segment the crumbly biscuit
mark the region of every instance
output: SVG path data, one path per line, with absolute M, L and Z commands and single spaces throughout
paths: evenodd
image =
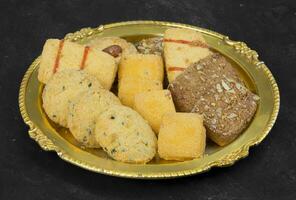
M 68 124 L 70 130 L 75 139 L 82 144 L 87 147 L 92 148 L 99 148 L 100 146 L 98 142 L 96 141 L 94 129 L 95 129 L 95 123 L 96 119 L 99 115 L 102 112 L 110 106 L 115 105 L 121 105 L 119 99 L 112 93 L 107 90 L 102 89 L 98 90 L 88 91 L 78 96 L 69 107 Z
M 147 163 L 155 156 L 156 150 L 157 141 L 156 137 L 151 128 L 145 120 L 135 111 L 130 108 L 124 106 L 114 105 L 105 110 L 97 119 L 95 131 L 97 139 L 103 148 L 113 159 L 124 162 L 133 163 Z
M 143 39 L 136 43 L 135 45 L 139 52 L 139 53 L 144 54 L 151 54 L 162 55 L 163 51 L 162 40 L 164 39 L 161 37 L 151 37 L 153 38 L 149 38 Z
M 48 39 L 44 45 L 41 57 L 40 66 L 38 72 L 38 80 L 41 82 L 46 84 L 53 75 L 57 72 L 66 69 L 82 69 L 86 71 L 96 77 L 104 88 L 109 90 L 111 87 L 115 78 L 117 71 L 117 66 L 113 57 L 106 53 L 87 46 L 68 41 L 66 41 L 55 39 Z
M 164 71 L 163 61 L 161 56 L 152 54 L 131 54 L 129 55 L 125 55 L 122 59 L 120 63 L 118 73 L 118 77 L 119 79 L 126 78 L 137 78 L 146 79 L 157 80 L 162 82 L 163 81 Z
M 161 81 L 153 80 L 149 80 L 138 78 L 124 78 L 119 80 L 118 89 L 118 96 L 120 99 L 123 105 L 126 105 L 133 108 L 134 104 L 134 98 L 137 93 L 148 91 L 157 90 L 162 90 L 163 88 L 162 83 Z
M 103 50 L 111 46 L 116 45 L 120 46 L 122 48 L 122 52 L 117 56 L 115 58 L 117 63 L 119 63 L 120 59 L 121 59 L 122 55 L 132 54 L 136 54 L 137 52 L 137 50 L 134 45 L 121 38 L 117 37 L 104 37 L 100 38 L 95 38 L 89 41 L 87 44 L 88 45 L 102 51 Z
M 158 134 L 163 115 L 167 113 L 170 113 L 175 112 L 175 108 L 170 91 L 168 90 L 154 90 L 156 91 L 152 91 L 139 93 L 135 96 L 135 100 L 134 107 L 137 112 L 142 115 L 144 119 L 146 119 L 156 134 Z
M 170 113 L 165 115 L 164 115 L 162 123 L 158 137 L 158 152 L 160 157 L 167 160 L 186 160 L 196 158 L 203 156 L 205 150 L 206 140 L 206 130 L 203 124 L 203 119 L 201 115 L 194 113 Z
M 203 115 L 206 128 L 207 128 L 207 135 L 216 143 L 221 146 L 227 145 L 240 135 L 241 132 L 246 128 L 256 112 L 258 96 L 252 93 L 244 84 L 238 75 L 236 71 L 226 59 L 220 54 L 216 53 L 203 59 L 189 67 L 170 84 L 169 87 L 177 110 L 184 112 L 195 112 Z
M 43 101 L 43 107 L 49 118 L 53 121 L 64 127 L 68 127 L 67 121 L 68 111 L 68 107 L 72 100 L 83 92 L 90 90 L 96 90 L 102 88 L 102 87 L 98 80 L 93 76 L 81 70 L 66 69 L 56 73 L 47 83 L 44 88 L 42 97 Z
M 205 40 L 202 35 L 202 34 L 196 31 L 187 29 L 173 28 L 165 30 L 163 42 L 164 50 L 164 54 L 168 79 L 170 83 L 179 75 L 190 65 L 211 54 L 211 52 L 208 47 Z

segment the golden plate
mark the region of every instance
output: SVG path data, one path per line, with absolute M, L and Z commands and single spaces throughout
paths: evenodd
M 263 62 L 258 60 L 258 54 L 244 43 L 230 40 L 228 37 L 206 29 L 188 25 L 168 22 L 150 21 L 131 21 L 129 22 L 124 22 L 102 25 L 97 28 L 86 28 L 74 33 L 67 34 L 65 39 L 81 43 L 83 43 L 95 37 L 114 36 L 123 37 L 130 41 L 135 41 L 145 37 L 156 36 L 161 36 L 165 30 L 170 27 L 178 27 L 195 30 L 202 33 L 210 47 L 226 56 L 233 66 L 237 68 L 241 76 L 249 88 L 260 96 L 260 103 L 256 114 L 252 122 L 242 135 L 229 145 L 224 147 L 218 147 L 212 143 L 208 143 L 205 156 L 203 158 L 182 162 L 169 162 L 156 158 L 151 162 L 147 164 L 129 164 L 118 162 L 108 158 L 105 153 L 101 150 L 86 149 L 79 146 L 67 130 L 56 126 L 48 119 L 42 109 L 41 102 L 41 94 L 43 86 L 37 79 L 37 71 L 40 58 L 39 56 L 30 66 L 25 75 L 21 84 L 19 96 L 19 104 L 21 113 L 25 123 L 30 127 L 29 134 L 40 146 L 44 150 L 57 152 L 58 156 L 64 160 L 80 167 L 96 172 L 115 176 L 146 179 L 169 178 L 184 176 L 200 173 L 208 170 L 212 167 L 229 166 L 239 159 L 248 155 L 249 148 L 254 145 L 259 144 L 267 135 L 275 122 L 279 109 L 279 91 L 275 80 L 270 71 Z

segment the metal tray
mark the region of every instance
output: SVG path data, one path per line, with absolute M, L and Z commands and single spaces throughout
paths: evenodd
M 225 147 L 221 147 L 209 142 L 206 148 L 206 155 L 202 158 L 181 162 L 167 161 L 157 158 L 147 164 L 128 164 L 112 160 L 101 150 L 82 148 L 74 139 L 68 130 L 57 126 L 48 119 L 42 108 L 41 101 L 41 96 L 43 85 L 37 80 L 37 74 L 40 58 L 39 57 L 31 64 L 26 73 L 21 84 L 19 95 L 19 105 L 21 113 L 25 123 L 30 127 L 29 132 L 30 137 L 36 141 L 43 150 L 50 151 L 55 151 L 59 157 L 66 161 L 78 166 L 92 171 L 109 175 L 132 178 L 151 179 L 171 178 L 190 175 L 204 172 L 213 167 L 228 166 L 232 164 L 236 161 L 248 155 L 250 146 L 259 144 L 267 135 L 275 122 L 279 109 L 280 102 L 279 97 L 279 91 L 274 78 L 264 62 L 258 60 L 258 54 L 244 43 L 230 40 L 227 36 L 205 29 L 188 25 L 168 22 L 152 21 L 131 21 L 102 25 L 97 28 L 85 28 L 74 33 L 70 33 L 65 36 L 65 39 L 80 43 L 84 43 L 96 37 L 113 36 L 119 36 L 133 42 L 143 38 L 154 36 L 162 36 L 164 31 L 170 27 L 177 27 L 196 30 L 202 33 L 210 47 L 224 55 L 238 71 L 248 88 L 260 96 L 260 101 L 256 114 L 249 127 L 233 142 Z

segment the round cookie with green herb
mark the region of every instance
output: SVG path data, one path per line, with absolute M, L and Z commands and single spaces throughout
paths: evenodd
M 98 80 L 93 76 L 81 70 L 66 69 L 56 73 L 48 82 L 44 88 L 42 96 L 43 103 L 43 107 L 46 113 L 50 119 L 61 126 L 68 127 L 67 120 L 69 111 L 68 108 L 70 103 L 78 96 L 83 92 L 90 90 L 97 90 L 102 88 L 102 87 Z
M 146 163 L 150 161 L 155 155 L 157 146 L 157 140 L 155 135 L 151 128 L 148 124 L 137 112 L 130 108 L 125 106 L 114 105 L 110 107 L 106 110 L 97 118 L 95 131 L 97 139 L 102 147 L 107 152 L 109 156 L 116 160 L 129 163 Z
M 94 132 L 96 119 L 102 111 L 103 112 L 106 108 L 112 105 L 121 105 L 119 99 L 112 93 L 103 89 L 95 90 L 86 92 L 80 95 L 76 99 L 72 104 L 71 103 L 69 109 L 68 124 L 69 128 L 72 134 L 76 140 L 85 146 L 91 148 L 101 148 L 95 137 L 95 133 Z

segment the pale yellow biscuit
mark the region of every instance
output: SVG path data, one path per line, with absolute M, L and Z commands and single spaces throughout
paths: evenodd
M 131 43 L 130 43 L 123 39 L 119 37 L 103 37 L 101 38 L 95 38 L 90 40 L 87 44 L 88 45 L 97 49 L 101 51 L 113 45 L 117 45 L 121 47 L 122 48 L 122 52 L 119 56 L 115 58 L 117 63 L 119 63 L 120 59 L 121 59 L 122 55 L 134 54 L 138 53 L 138 52 L 135 46 Z
M 136 94 L 143 92 L 157 90 L 162 90 L 163 88 L 162 82 L 157 80 L 150 80 L 138 78 L 125 78 L 119 80 L 118 89 L 118 96 L 120 99 L 123 105 L 126 105 L 133 108 L 134 104 L 134 98 Z
M 152 91 L 139 93 L 135 96 L 135 100 L 134 107 L 137 112 L 143 116 L 143 118 L 147 120 L 150 125 L 153 129 L 156 134 L 158 134 L 163 115 L 169 113 L 175 112 L 175 108 L 170 91 L 168 90 L 154 90 L 156 91 Z
M 158 152 L 160 157 L 167 160 L 186 160 L 191 159 L 198 158 L 203 156 L 205 150 L 206 140 L 206 130 L 203 124 L 203 117 L 196 113 L 170 113 L 165 115 L 164 115 L 162 123 L 158 137 Z
M 53 75 L 57 72 L 66 69 L 82 69 L 86 71 L 96 77 L 104 88 L 109 90 L 112 86 L 114 80 L 117 73 L 117 66 L 113 57 L 106 53 L 89 47 L 72 42 L 68 41 L 63 41 L 56 39 L 48 39 L 44 45 L 41 57 L 40 65 L 38 73 L 38 80 L 46 84 Z
M 76 140 L 85 146 L 91 148 L 99 148 L 100 146 L 96 140 L 94 131 L 96 118 L 100 115 L 99 114 L 112 105 L 121 105 L 119 99 L 112 93 L 107 90 L 102 89 L 98 90 L 88 91 L 76 97 L 76 98 L 70 106 L 69 108 L 68 123 L 69 128 L 72 134 Z
M 93 76 L 81 70 L 66 69 L 56 73 L 48 82 L 44 88 L 42 97 L 43 103 L 43 107 L 49 118 L 53 121 L 64 127 L 68 127 L 67 121 L 68 113 L 68 107 L 71 102 L 79 95 L 83 92 L 90 90 L 96 90 L 102 88 L 102 87 L 98 80 Z
M 113 159 L 124 162 L 133 163 L 147 163 L 155 156 L 156 150 L 157 141 L 156 137 L 151 128 L 145 120 L 135 111 L 130 108 L 124 106 L 114 105 L 111 106 L 98 117 L 96 123 L 96 128 L 95 130 L 97 138 L 100 144 L 103 148 Z
M 170 83 L 187 68 L 187 67 L 203 58 L 204 58 L 211 54 L 211 52 L 207 46 L 206 42 L 202 34 L 196 31 L 187 29 L 173 28 L 165 30 L 163 43 L 164 49 L 164 54 L 168 79 Z
M 126 78 L 138 78 L 156 80 L 163 82 L 164 73 L 164 69 L 162 57 L 158 55 L 150 54 L 131 54 L 123 57 L 120 63 L 118 73 L 118 77 L 119 79 Z

